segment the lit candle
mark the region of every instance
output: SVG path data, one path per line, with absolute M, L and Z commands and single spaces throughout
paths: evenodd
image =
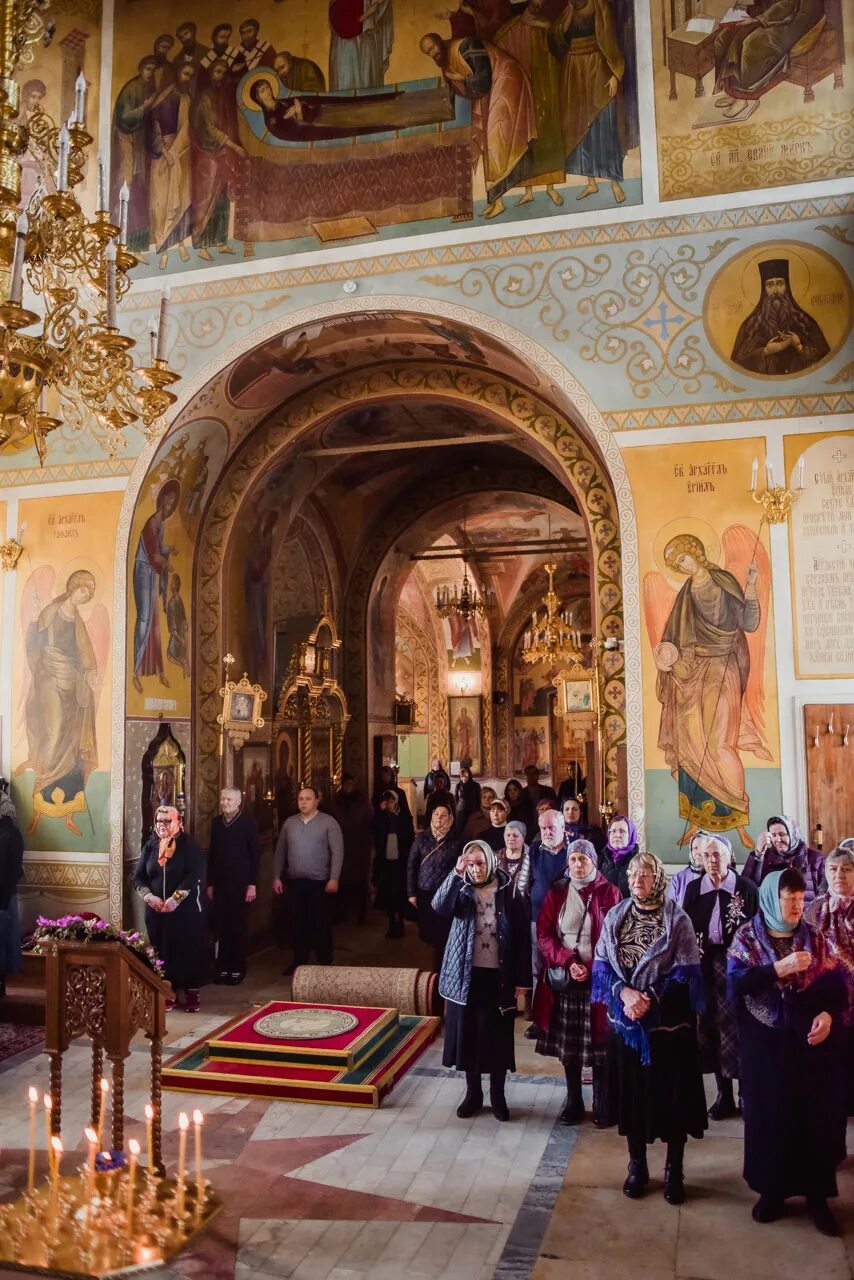
M 120 226 L 119 243 L 126 246 L 128 230 L 129 188 L 127 183 L 123 182 L 119 195 L 119 220 Z
M 168 321 L 168 306 L 170 294 L 169 288 L 165 287 L 162 291 L 161 297 L 158 329 L 157 333 L 156 360 L 166 360 L 167 327 Z
M 773 465 L 768 461 L 766 465 L 768 481 L 769 488 L 774 488 L 775 486 L 774 482 Z
M 195 1145 L 195 1163 L 197 1210 L 201 1214 L 204 1198 L 204 1182 L 202 1170 L 202 1134 L 203 1114 L 197 1108 L 193 1113 Z
M 68 167 L 70 144 L 70 138 L 67 126 L 63 125 L 59 133 L 59 142 L 57 176 L 57 192 L 66 192 L 68 188 Z
M 85 117 L 85 103 L 87 86 L 85 78 L 81 72 L 78 76 L 75 82 L 75 94 L 73 119 L 74 123 L 83 126 Z
M 805 464 L 805 459 L 804 455 L 801 455 L 798 466 L 798 488 L 803 490 L 804 486 Z
M 100 1150 L 103 1146 L 103 1136 L 105 1116 L 106 1100 L 109 1089 L 109 1081 L 103 1076 L 100 1081 L 100 1088 L 101 1092 L 97 1128 L 97 1141 Z
M 149 1171 L 153 1171 L 153 1132 L 154 1106 L 150 1103 L 145 1105 L 146 1130 L 147 1146 L 147 1158 Z
M 177 1185 L 177 1198 L 176 1211 L 179 1218 L 183 1217 L 185 1196 L 186 1150 L 186 1143 L 189 1119 L 186 1113 L 182 1112 L 178 1116 L 179 1132 L 179 1143 Z
M 752 463 L 751 480 L 751 492 L 755 492 L 757 483 L 758 471 L 758 459 L 754 458 Z
M 95 1168 L 96 1156 L 98 1148 L 98 1135 L 94 1129 L 87 1127 L 84 1132 L 88 1143 L 87 1171 L 85 1193 L 85 1201 L 88 1215 L 88 1211 L 94 1192 Z
M 152 320 L 149 324 L 150 363 L 153 365 L 156 358 L 157 328 L 156 323 Z
M 107 245 L 105 256 L 106 292 L 106 323 L 108 328 L 117 329 L 116 265 L 117 248 L 114 240 Z
M 23 275 L 25 260 L 26 239 L 29 227 L 28 216 L 23 210 L 16 221 L 16 234 L 9 291 L 9 302 L 20 305 L 22 301 L 23 283 Z
M 58 1201 L 58 1187 L 63 1149 L 61 1138 L 54 1135 L 51 1140 L 52 1161 L 51 1166 L 51 1180 L 49 1216 L 52 1226 L 56 1223 Z
M 34 1086 L 30 1086 L 28 1090 L 29 1112 L 29 1145 L 28 1168 L 28 1179 L 27 1188 L 29 1193 L 33 1193 L 35 1176 L 35 1140 L 36 1112 L 38 1101 L 38 1091 Z
M 134 1198 L 137 1164 L 140 1151 L 139 1141 L 130 1138 L 128 1145 L 130 1155 L 126 1209 L 126 1233 L 128 1237 L 132 1238 L 134 1206 Z
M 97 160 L 97 205 L 96 207 L 98 212 L 106 211 L 107 207 L 107 170 L 106 159 L 103 153 L 99 153 Z
M 51 1123 L 52 1119 L 52 1099 L 50 1094 L 44 1094 L 43 1099 L 46 1133 L 46 1145 L 48 1160 L 48 1169 L 50 1172 L 52 1157 L 52 1151 L 51 1147 L 52 1133 Z

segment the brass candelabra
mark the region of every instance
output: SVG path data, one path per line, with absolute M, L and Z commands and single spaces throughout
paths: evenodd
M 168 389 L 178 379 L 166 360 L 168 292 L 164 291 L 158 326 L 147 364 L 134 366 L 134 341 L 118 332 L 117 309 L 130 284 L 129 273 L 139 260 L 127 247 L 129 191 L 121 187 L 117 224 L 109 213 L 107 161 L 98 158 L 97 211 L 90 221 L 83 212 L 75 192 L 83 178 L 92 138 L 85 128 L 86 83 L 81 73 L 75 85 L 74 109 L 67 123 L 58 126 L 39 108 L 25 124 L 20 120 L 20 90 L 15 76 L 19 66 L 32 60 L 32 46 L 43 34 L 42 15 L 48 0 L 0 0 L 0 449 L 33 442 L 41 464 L 46 456 L 48 435 L 65 421 L 77 432 L 89 431 L 110 454 L 122 447 L 124 428 L 140 421 L 149 440 L 161 434 L 164 414 L 177 397 Z M 21 157 L 28 149 L 41 169 L 40 183 L 25 210 L 21 208 Z M 47 413 L 47 388 L 57 391 L 62 418 Z M 28 285 L 34 309 L 24 305 L 24 287 Z
M 572 627 L 568 610 L 562 606 L 554 587 L 554 577 L 557 570 L 557 564 L 549 563 L 543 566 L 548 578 L 548 589 L 542 600 L 543 610 L 541 616 L 537 610 L 532 613 L 531 626 L 524 632 L 522 646 L 522 659 L 529 663 L 546 662 L 551 664 L 564 663 L 579 670 L 584 664 L 581 632 Z

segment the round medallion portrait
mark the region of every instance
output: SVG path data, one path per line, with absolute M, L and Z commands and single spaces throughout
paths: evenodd
M 263 1016 L 254 1023 L 254 1030 L 269 1039 L 290 1040 L 309 1040 L 331 1038 L 347 1033 L 358 1027 L 358 1017 L 344 1011 L 321 1008 L 306 1008 L 280 1011 Z
M 736 254 L 716 274 L 708 287 L 703 314 L 705 332 L 716 351 L 734 370 L 761 378 L 778 379 L 805 375 L 834 356 L 848 339 L 852 325 L 852 294 L 846 275 L 839 263 L 827 253 L 804 243 L 772 241 Z

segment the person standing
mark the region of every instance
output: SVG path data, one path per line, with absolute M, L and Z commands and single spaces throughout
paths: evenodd
M 553 808 L 558 808 L 557 797 L 556 793 L 552 787 L 540 781 L 541 775 L 539 767 L 535 764 L 528 764 L 525 769 L 526 785 L 524 789 L 531 803 L 532 808 L 536 812 L 539 804 L 544 801 L 548 801 Z
M 417 909 L 420 939 L 433 947 L 435 972 L 440 970 L 450 927 L 449 922 L 433 910 L 432 903 L 434 895 L 456 863 L 461 851 L 461 844 L 453 834 L 453 801 L 439 795 L 433 807 L 428 828 L 418 833 L 412 845 L 407 866 L 407 891 L 409 903 Z
M 690 838 L 688 849 L 688 864 L 669 878 L 666 895 L 678 905 L 683 907 L 686 893 L 689 886 L 703 877 L 705 870 L 703 859 L 703 847 L 706 841 L 713 838 L 708 831 L 698 829 Z
M 459 779 L 454 792 L 456 803 L 456 829 L 462 835 L 470 816 L 481 811 L 481 787 L 474 777 L 470 767 L 460 764 Z
M 330 899 L 338 892 L 344 856 L 344 843 L 340 825 L 333 817 L 319 811 L 320 794 L 314 786 L 302 786 L 297 797 L 298 813 L 286 819 L 280 831 L 274 857 L 273 891 L 277 895 L 284 895 L 286 883 L 293 924 L 294 960 L 283 976 L 291 976 L 297 967 L 308 962 L 313 950 L 320 965 L 333 964 L 333 943 Z
M 482 836 L 493 850 L 499 854 L 505 848 L 505 831 L 510 811 L 509 805 L 504 800 L 496 799 L 489 805 L 489 813 L 490 827 Z M 526 839 L 526 831 L 524 823 L 519 823 L 522 833 L 524 843 Z
M 456 813 L 456 802 L 445 781 L 446 776 L 441 772 L 435 776 L 433 789 L 428 797 L 425 806 L 424 821 L 428 826 L 432 819 L 432 813 L 437 805 L 448 806 L 454 816 Z
M 765 877 L 773 871 L 793 867 L 803 876 L 806 887 L 805 906 L 809 907 L 815 898 L 826 891 L 825 867 L 823 854 L 806 843 L 796 821 L 785 815 L 771 816 L 767 822 L 766 830 L 759 835 L 755 848 L 747 857 L 743 875 L 759 888 Z
M 583 816 L 582 803 L 576 796 L 569 796 L 561 802 L 559 793 L 558 804 L 564 816 L 567 838 L 571 840 L 582 839 L 590 841 L 599 854 L 604 847 L 606 839 L 605 833 L 601 827 L 583 822 Z
M 352 907 L 358 925 L 364 924 L 367 910 L 374 823 L 374 808 L 365 793 L 361 792 L 352 774 L 346 773 L 342 775 L 340 789 L 332 800 L 331 812 L 341 828 L 344 845 L 344 859 L 342 868 L 338 920 L 346 919 Z
M 624 898 L 629 897 L 628 868 L 632 859 L 638 852 L 637 830 L 633 821 L 624 815 L 615 815 L 610 821 L 607 828 L 607 840 L 599 861 L 599 868 L 608 880 L 617 886 Z
M 845 1077 L 848 1082 L 848 1115 L 854 1115 L 854 849 L 844 844 L 829 852 L 825 864 L 829 891 L 815 899 L 805 913 L 806 922 L 826 936 L 847 974 L 849 1002 L 845 1017 Z
M 167 1001 L 167 1011 L 180 1004 L 181 992 L 185 997 L 184 1008 L 187 1013 L 197 1013 L 200 1007 L 200 989 L 209 980 L 208 939 L 203 905 L 204 857 L 196 842 L 186 833 L 178 810 L 171 806 L 160 806 L 155 813 L 153 834 L 144 845 L 133 875 L 133 887 L 145 905 L 145 925 L 148 938 L 164 965 L 164 975 L 173 987 L 174 996 Z
M 249 813 L 241 812 L 242 793 L 238 788 L 224 788 L 220 794 L 220 815 L 213 820 L 208 861 L 207 891 L 215 940 L 216 983 L 234 985 L 242 983 L 246 975 L 249 932 L 249 907 L 256 900 L 260 849 L 260 839 L 256 821 Z
M 567 841 L 563 816 L 558 810 L 548 808 L 539 817 L 539 835 L 530 845 L 531 876 L 531 920 L 532 972 L 535 983 L 539 981 L 542 971 L 543 961 L 538 942 L 537 925 L 540 912 L 547 893 L 553 882 L 565 873 Z M 543 1030 L 534 1022 L 525 1033 L 525 1038 L 537 1039 Z
M 434 790 L 437 776 L 442 775 L 444 778 L 444 790 L 449 793 L 451 789 L 451 780 L 439 757 L 434 757 L 431 762 L 431 767 L 425 776 L 423 787 L 423 793 L 425 801 L 429 798 L 430 794 Z
M 17 893 L 17 886 L 23 874 L 23 839 L 17 825 L 17 811 L 4 785 L 0 781 L 0 997 L 6 997 L 6 977 L 21 970 L 21 945 Z
M 374 854 L 372 877 L 376 891 L 375 906 L 387 913 L 389 924 L 386 938 L 401 939 L 405 933 L 406 883 L 408 859 L 414 837 L 410 812 L 402 813 L 396 791 L 388 790 L 382 794 L 374 822 Z

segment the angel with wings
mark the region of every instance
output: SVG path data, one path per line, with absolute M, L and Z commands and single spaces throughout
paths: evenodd
M 744 752 L 771 761 L 765 735 L 763 675 L 771 571 L 766 551 L 749 529 L 734 524 L 723 533 L 724 569 L 708 560 L 704 543 L 691 533 L 679 534 L 668 541 L 664 549 L 664 564 L 687 579 L 677 592 L 658 571 L 644 576 L 644 610 L 657 672 L 656 695 L 662 707 L 658 743 L 678 784 L 680 816 L 691 824 L 685 840 L 699 827 L 716 833 L 736 829 L 746 849 L 754 846 L 748 833 L 749 801 L 745 791 Z

